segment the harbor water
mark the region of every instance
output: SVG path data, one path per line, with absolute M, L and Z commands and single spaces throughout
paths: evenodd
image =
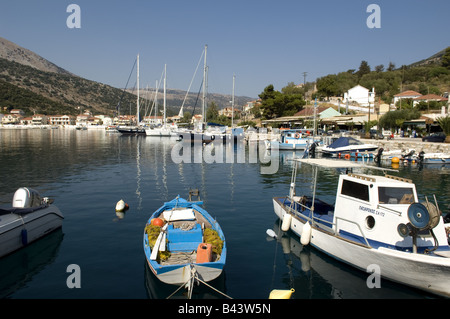
M 198 189 L 205 208 L 220 224 L 226 236 L 228 252 L 224 274 L 211 283 L 217 290 L 237 299 L 267 299 L 273 289 L 295 289 L 292 299 L 413 298 L 436 298 L 431 295 L 382 279 L 380 288 L 369 288 L 367 284 L 369 273 L 351 268 L 308 246 L 303 248 L 298 237 L 290 233 L 281 234 L 279 223 L 273 211 L 272 197 L 287 195 L 292 171 L 292 157 L 301 156 L 302 152 L 279 151 L 275 173 L 263 174 L 261 169 L 268 166 L 259 159 L 255 161 L 248 161 L 249 145 L 243 145 L 244 159 L 239 160 L 239 148 L 234 147 L 235 156 L 232 161 L 174 161 L 174 148 L 179 142 L 170 138 L 126 136 L 108 133 L 102 130 L 42 129 L 0 130 L 0 205 L 9 206 L 15 190 L 20 187 L 30 187 L 53 199 L 65 217 L 61 229 L 0 260 L 0 297 L 15 299 L 129 299 L 166 298 L 178 287 L 161 284 L 149 270 L 144 255 L 142 240 L 145 225 L 150 215 L 165 202 L 179 196 L 186 198 L 190 189 Z M 420 198 L 436 196 L 441 210 L 447 214 L 450 201 L 450 166 L 420 166 L 416 164 L 400 164 L 398 175 L 415 181 Z M 323 170 L 319 172 L 318 196 L 333 204 L 339 171 Z M 298 171 L 297 194 L 311 192 L 311 168 L 301 166 Z M 225 298 L 221 294 L 205 286 L 194 290 L 193 298 Z M 70 287 L 69 283 L 73 265 L 79 266 L 79 287 Z M 115 214 L 115 205 L 122 198 L 131 208 L 122 215 Z M 268 228 L 279 234 L 275 240 L 266 234 Z M 181 290 L 174 298 L 183 298 Z

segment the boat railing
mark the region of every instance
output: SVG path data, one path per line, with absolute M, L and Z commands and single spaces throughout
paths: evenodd
M 335 234 L 339 233 L 338 232 L 338 220 L 340 220 L 356 225 L 359 231 L 364 239 L 365 242 L 368 247 L 371 247 L 365 235 L 363 230 L 361 228 L 359 224 L 354 221 L 350 220 L 340 217 L 336 216 L 336 223 Z
M 389 212 L 395 214 L 399 216 L 402 216 L 402 212 L 400 212 L 394 209 L 387 207 L 383 205 L 378 204 L 377 207 L 377 209 L 381 208 L 388 211 Z
M 336 222 L 324 219 L 313 215 L 312 217 L 301 213 L 292 206 L 288 206 L 288 212 L 295 215 L 295 216 L 300 217 L 312 223 L 312 226 L 317 226 L 323 229 L 327 230 L 335 235 L 338 235 L 338 220 L 344 221 L 352 224 L 356 225 L 364 240 L 367 246 L 371 247 L 362 229 L 359 224 L 354 221 L 350 220 L 340 217 L 336 216 Z M 301 207 L 302 207 L 311 211 L 311 207 L 309 207 L 301 203 L 297 202 L 295 203 Z M 325 226 L 329 224 L 331 226 Z

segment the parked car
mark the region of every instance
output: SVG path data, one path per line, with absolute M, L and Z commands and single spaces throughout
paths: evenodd
M 384 139 L 384 135 L 376 130 L 372 129 L 371 129 L 369 133 L 370 139 Z M 360 130 L 359 132 L 359 136 L 362 138 L 366 138 L 366 134 L 365 130 Z
M 422 138 L 422 141 L 433 142 L 444 142 L 446 138 L 446 135 L 442 132 L 436 132 L 438 133 L 433 133 L 429 135 Z

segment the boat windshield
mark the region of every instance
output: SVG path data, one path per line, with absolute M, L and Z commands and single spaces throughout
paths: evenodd
M 404 187 L 378 187 L 379 201 L 380 204 L 412 204 L 414 201 L 413 189 Z

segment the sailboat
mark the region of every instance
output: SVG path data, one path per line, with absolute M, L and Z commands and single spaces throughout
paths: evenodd
M 139 53 L 137 56 L 137 103 L 136 108 L 137 112 L 136 117 L 136 126 L 120 126 L 116 129 L 122 134 L 129 135 L 145 135 L 145 130 L 144 128 L 139 126 L 140 116 L 139 112 L 140 108 L 139 99 L 140 101 L 139 90 Z
M 204 52 L 203 82 L 202 83 L 202 122 L 200 123 L 192 130 L 184 132 L 180 132 L 179 137 L 179 141 L 185 142 L 193 144 L 197 142 L 203 144 L 212 142 L 215 138 L 215 135 L 210 133 L 206 132 L 205 128 L 206 126 L 205 120 L 206 116 L 206 109 L 207 87 L 207 72 L 208 68 L 207 63 L 207 45 L 205 45 Z
M 150 128 L 146 128 L 144 133 L 148 136 L 165 137 L 169 137 L 174 135 L 171 129 L 167 126 L 166 109 L 166 89 L 167 71 L 167 67 L 165 64 L 164 69 L 164 89 L 163 97 L 164 95 L 163 102 L 163 125 L 160 127 Z

